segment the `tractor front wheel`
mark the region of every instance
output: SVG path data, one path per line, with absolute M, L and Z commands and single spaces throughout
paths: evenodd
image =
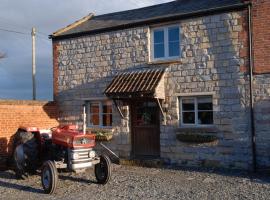
M 100 156 L 100 163 L 96 164 L 95 167 L 95 175 L 98 183 L 101 184 L 105 185 L 110 179 L 111 177 L 111 162 L 108 156 L 104 155 Z
M 57 169 L 55 165 L 52 161 L 46 161 L 43 166 L 41 174 L 41 178 L 42 186 L 46 194 L 53 194 L 55 191 L 57 186 L 58 178 L 58 174 Z

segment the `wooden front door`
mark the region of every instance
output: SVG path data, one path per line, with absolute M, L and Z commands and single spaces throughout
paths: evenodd
M 159 107 L 155 101 L 138 101 L 140 100 L 131 102 L 131 109 L 132 131 L 132 149 L 134 157 L 140 158 L 151 158 L 160 156 L 160 130 Z

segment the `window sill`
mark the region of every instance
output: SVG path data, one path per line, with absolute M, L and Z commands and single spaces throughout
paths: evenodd
M 182 64 L 182 60 L 179 58 L 175 59 L 171 59 L 157 60 L 149 61 L 148 63 L 149 65 L 160 64 Z

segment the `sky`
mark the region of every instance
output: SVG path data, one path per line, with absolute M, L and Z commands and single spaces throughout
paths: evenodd
M 0 99 L 32 99 L 32 57 L 31 28 L 35 26 L 37 30 L 36 47 L 36 61 L 37 73 L 36 77 L 37 87 L 37 100 L 52 100 L 53 89 L 52 61 L 52 46 L 48 36 L 57 30 L 64 27 L 85 16 L 92 12 L 97 15 L 148 6 L 156 4 L 168 2 L 173 0 L 1 0 L 0 5 L 0 53 L 5 53 L 6 57 L 0 60 Z

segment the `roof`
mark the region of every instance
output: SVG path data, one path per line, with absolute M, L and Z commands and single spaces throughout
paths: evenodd
M 72 23 L 71 25 L 63 29 L 61 29 L 51 36 L 53 38 L 68 36 L 73 36 L 84 33 L 86 34 L 111 30 L 111 29 L 128 27 L 132 25 L 136 25 L 143 24 L 152 23 L 157 20 L 162 19 L 168 19 L 168 20 L 172 17 L 181 17 L 191 14 L 200 13 L 211 14 L 210 10 L 219 10 L 233 8 L 241 8 L 247 5 L 247 3 L 243 3 L 243 0 L 178 0 L 170 2 L 142 8 L 107 14 L 95 16 L 91 16 L 89 19 L 85 20 L 85 18 L 76 22 L 77 23 L 74 27 Z
M 109 97 L 112 98 L 119 98 L 142 97 L 154 97 L 156 96 L 156 92 L 166 70 L 162 68 L 158 69 L 150 69 L 136 70 L 128 72 L 123 72 L 115 76 L 111 83 L 109 85 L 106 89 L 104 93 Z

